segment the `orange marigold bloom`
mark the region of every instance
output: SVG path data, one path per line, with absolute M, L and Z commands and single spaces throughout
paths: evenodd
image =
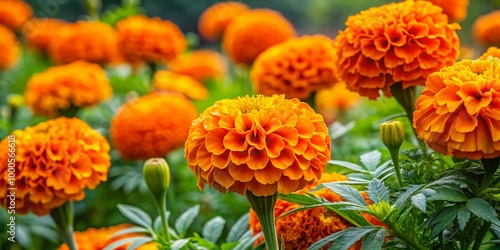
M 97 64 L 90 63 L 83 61 L 78 61 L 66 65 L 58 66 L 54 66 L 41 73 L 33 75 L 29 80 L 24 94 L 26 103 L 32 110 L 36 114 L 40 114 L 52 117 L 60 114 L 60 111 L 74 107 L 82 108 L 96 105 L 100 102 L 109 98 L 112 94 L 112 89 L 107 78 L 105 71 Z
M 10 185 L 8 177 L 11 173 L 7 166 L 10 161 L 9 150 L 15 146 L 15 161 L 16 213 L 24 214 L 29 211 L 40 216 L 49 214 L 51 210 L 71 200 L 81 201 L 85 195 L 84 188 L 94 189 L 99 183 L 107 180 L 107 174 L 110 166 L 109 145 L 106 139 L 84 122 L 76 118 L 67 118 L 63 117 L 44 122 L 32 127 L 28 127 L 23 130 L 17 130 L 0 142 L 0 204 L 8 208 L 10 199 L 7 195 L 7 189 Z
M 443 13 L 441 8 L 426 1 L 405 1 L 372 8 L 348 18 L 345 30 L 339 32 L 336 41 L 338 48 L 339 73 L 350 90 L 359 92 L 363 96 L 375 99 L 379 96 L 380 89 L 390 97 L 390 86 L 401 81 L 404 88 L 417 85 L 423 85 L 427 76 L 445 66 L 452 64 L 458 56 L 459 48 L 459 40 L 455 31 L 461 27 L 457 24 L 448 24 L 448 17 Z
M 491 57 L 485 60 L 463 60 L 430 75 L 426 82 L 426 86 L 416 103 L 416 109 L 413 115 L 414 120 L 413 125 L 419 138 L 423 140 L 434 150 L 445 155 L 471 159 L 494 158 L 500 156 L 500 77 L 500 58 Z
M 247 65 L 251 64 L 260 53 L 272 46 L 287 40 L 292 37 L 295 36 L 296 32 L 292 24 L 278 12 L 268 9 L 254 9 L 243 13 L 236 17 L 226 28 L 223 38 L 223 47 L 228 55 L 234 62 Z
M 226 27 L 233 19 L 245 11 L 249 10 L 248 6 L 240 2 L 230 1 L 225 2 L 220 2 L 213 5 L 206 9 L 201 15 L 198 21 L 198 29 L 201 37 L 206 40 L 210 41 L 214 41 L 220 39 L 223 34 Z
M 119 37 L 119 46 L 126 59 L 132 62 L 142 61 L 159 63 L 169 61 L 184 51 L 187 47 L 187 42 L 182 32 L 177 25 L 170 21 L 161 19 L 156 17 L 150 18 L 143 15 L 129 17 L 118 22 L 116 25 Z
M 221 54 L 211 50 L 195 50 L 188 53 L 182 54 L 178 56 L 168 63 L 168 66 L 173 72 L 190 76 L 196 80 L 201 81 L 212 78 L 212 79 L 221 78 L 227 73 L 226 65 L 223 58 Z
M 337 80 L 335 69 L 336 51 L 330 38 L 320 35 L 314 36 L 305 36 L 298 38 L 293 38 L 272 47 L 266 50 L 258 56 L 253 65 L 250 74 L 257 93 L 268 95 L 277 94 L 285 94 L 286 98 L 298 98 L 303 100 L 309 98 L 312 93 L 319 90 L 333 85 Z
M 58 29 L 60 29 L 63 25 L 68 24 L 64 21 L 59 19 L 45 18 L 36 18 L 30 20 L 23 25 L 22 32 L 23 36 L 26 40 L 29 45 L 37 50 L 41 52 L 47 52 L 50 43 L 55 36 L 54 34 L 56 34 Z
M 485 45 L 494 46 L 500 46 L 500 10 L 496 10 L 481 16 L 477 18 L 474 22 L 472 27 L 473 35 L 478 42 Z
M 120 109 L 111 122 L 110 134 L 112 143 L 124 158 L 133 159 L 147 159 L 157 157 L 163 157 L 170 152 L 182 146 L 188 135 L 189 128 L 192 122 L 196 117 L 198 113 L 193 103 L 188 99 L 182 95 L 173 93 L 154 92 L 126 104 Z
M 24 23 L 32 17 L 33 11 L 29 4 L 21 0 L 0 0 L 0 25 L 4 25 L 9 28 L 13 30 L 17 30 L 21 28 Z
M 315 101 L 316 109 L 324 118 L 326 123 L 329 124 L 333 122 L 339 111 L 347 110 L 357 105 L 360 101 L 360 96 L 358 93 L 350 91 L 346 88 L 345 82 L 341 81 L 336 83 L 330 88 L 322 89 L 317 92 L 315 96 Z
M 65 64 L 80 60 L 83 60 L 96 63 L 108 63 L 116 60 L 119 55 L 117 48 L 117 37 L 113 28 L 109 25 L 105 23 L 97 21 L 79 21 L 75 23 L 64 25 L 57 29 L 57 35 L 53 38 L 49 44 L 48 49 L 49 54 L 54 61 L 60 64 Z
M 183 75 L 164 70 L 159 70 L 155 72 L 153 79 L 153 84 L 156 89 L 160 90 L 171 91 L 183 94 L 191 99 L 200 100 L 205 100 L 208 96 L 208 91 L 204 85 L 191 77 L 186 75 Z
M 248 190 L 256 196 L 267 196 L 277 193 L 289 193 L 302 188 L 308 183 L 320 178 L 325 169 L 325 164 L 329 160 L 331 151 L 331 140 L 322 117 L 306 104 L 301 102 L 297 99 L 285 99 L 284 95 L 274 95 L 270 97 L 260 95 L 252 97 L 247 96 L 230 100 L 226 99 L 217 102 L 202 113 L 199 118 L 193 121 L 185 147 L 185 157 L 191 170 L 197 175 L 199 188 L 203 189 L 205 183 L 222 192 L 231 191 L 244 195 Z
M 467 14 L 467 9 L 469 4 L 469 0 L 426 0 L 442 8 L 443 9 L 443 13 L 446 14 L 451 21 L 461 21 L 466 18 Z
M 486 52 L 481 55 L 480 59 L 486 59 L 490 56 L 500 58 L 500 48 L 494 47 L 489 47 Z
M 0 26 L 0 70 L 7 69 L 11 67 L 18 61 L 20 54 L 20 46 L 17 40 L 15 35 L 12 31 L 1 25 Z

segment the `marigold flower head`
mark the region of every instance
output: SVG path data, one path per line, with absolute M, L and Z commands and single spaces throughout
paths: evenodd
M 150 18 L 143 15 L 129 17 L 118 22 L 116 25 L 119 37 L 119 47 L 126 59 L 132 62 L 138 62 L 142 61 L 158 63 L 169 61 L 184 51 L 187 47 L 187 42 L 182 32 L 177 25 L 170 21 L 161 19 L 156 17 Z
M 21 0 L 0 0 L 0 25 L 3 25 L 13 30 L 17 30 L 21 28 L 24 23 L 32 17 L 33 11 L 30 5 L 25 2 Z
M 112 143 L 124 158 L 133 159 L 146 159 L 158 157 L 164 157 L 170 152 L 182 146 L 188 135 L 189 128 L 192 122 L 196 117 L 198 113 L 193 103 L 188 99 L 182 95 L 173 93 L 154 92 L 126 104 L 120 109 L 111 122 L 110 134 Z
M 57 34 L 50 42 L 48 46 L 48 51 L 50 56 L 56 63 L 65 64 L 80 60 L 102 64 L 116 61 L 119 56 L 119 53 L 117 49 L 117 37 L 113 28 L 109 25 L 105 23 L 97 21 L 78 21 L 75 23 L 64 25 L 57 29 Z
M 153 79 L 153 85 L 157 90 L 177 92 L 186 95 L 188 98 L 198 100 L 205 100 L 208 96 L 208 91 L 204 85 L 191 77 L 186 75 L 179 74 L 164 70 L 159 70 L 154 73 Z
M 85 195 L 84 188 L 94 189 L 100 183 L 107 180 L 107 174 L 110 166 L 109 145 L 106 139 L 84 122 L 76 118 L 67 118 L 63 117 L 38 124 L 32 127 L 28 127 L 23 130 L 17 130 L 0 142 L 0 200 L 1 206 L 8 207 L 10 199 L 7 195 L 7 189 L 10 185 L 8 164 L 9 160 L 9 149 L 15 147 L 15 161 L 16 213 L 24 214 L 29 211 L 40 216 L 49 214 L 51 210 L 71 200 L 82 200 Z
M 469 4 L 469 0 L 426 0 L 442 8 L 443 9 L 443 13 L 446 14 L 451 21 L 461 21 L 466 18 L 467 14 L 467 9 Z
M 53 38 L 58 37 L 53 34 L 56 34 L 58 29 L 67 24 L 65 21 L 59 19 L 45 18 L 36 18 L 28 21 L 23 25 L 22 32 L 23 36 L 27 42 L 28 45 L 37 50 L 41 52 L 47 52 L 49 45 Z
M 223 58 L 221 54 L 211 50 L 201 49 L 203 50 L 195 50 L 188 53 L 181 54 L 168 63 L 169 69 L 176 73 L 187 75 L 199 81 L 210 79 L 218 79 L 223 77 L 227 72 L 226 65 Z
M 296 32 L 292 24 L 278 12 L 268 9 L 254 9 L 243 13 L 236 17 L 226 28 L 223 38 L 223 48 L 229 56 L 234 62 L 247 65 L 251 64 L 260 53 L 272 46 L 287 40 L 295 36 Z
M 83 107 L 90 107 L 96 105 L 100 102 L 109 98 L 112 94 L 112 89 L 110 85 L 105 72 L 98 64 L 90 63 L 83 61 L 77 61 L 66 65 L 58 66 L 54 66 L 41 73 L 33 75 L 29 80 L 24 94 L 27 105 L 32 109 L 33 113 L 45 115 L 51 117 L 59 115 L 60 111 L 74 107 L 82 108 Z
M 459 40 L 455 31 L 461 27 L 457 24 L 448 24 L 448 17 L 443 13 L 441 8 L 426 1 L 405 1 L 371 8 L 348 18 L 345 31 L 340 31 L 336 39 L 338 50 L 339 73 L 350 90 L 359 92 L 363 96 L 375 99 L 379 96 L 380 89 L 390 97 L 390 86 L 401 81 L 403 88 L 418 85 L 423 85 L 427 76 L 445 66 L 452 64 L 458 56 L 459 48 Z
M 248 6 L 240 2 L 230 1 L 225 2 L 220 2 L 213 5 L 206 9 L 201 15 L 198 21 L 198 29 L 201 37 L 208 41 L 213 41 L 217 40 L 221 38 L 227 25 L 236 17 L 245 11 L 250 10 Z
M 481 55 L 480 58 L 481 59 L 486 59 L 491 56 L 491 57 L 495 57 L 500 58 L 500 48 L 494 47 L 489 47 L 486 52 Z
M 481 16 L 477 18 L 474 22 L 472 26 L 472 32 L 475 39 L 480 43 L 484 45 L 493 46 L 500 46 L 500 10 L 496 10 Z
M 191 170 L 197 175 L 199 188 L 203 189 L 205 183 L 221 192 L 232 191 L 244 195 L 248 190 L 256 196 L 267 196 L 277 193 L 289 193 L 302 188 L 308 183 L 320 178 L 330 157 L 331 149 L 331 142 L 328 130 L 321 116 L 306 104 L 301 102 L 297 99 L 285 99 L 283 95 L 274 95 L 270 97 L 260 95 L 251 97 L 247 96 L 239 98 L 221 100 L 205 110 L 192 124 L 185 146 L 185 157 Z
M 331 39 L 321 35 L 305 36 L 298 38 L 293 38 L 272 47 L 266 50 L 258 56 L 253 65 L 250 74 L 257 93 L 268 95 L 277 94 L 284 94 L 288 98 L 293 98 L 306 99 L 314 92 L 333 85 L 337 80 L 335 69 L 336 52 Z
M 0 70 L 7 69 L 11 67 L 18 61 L 20 54 L 20 46 L 17 40 L 15 35 L 12 31 L 1 25 L 0 26 Z
M 491 57 L 485 60 L 463 60 L 430 75 L 426 82 L 426 86 L 416 103 L 416 109 L 413 115 L 413 125 L 419 138 L 425 141 L 429 147 L 442 154 L 462 158 L 474 159 L 493 158 L 500 156 L 500 100 L 500 58 Z
M 333 123 L 339 111 L 344 111 L 357 105 L 360 101 L 360 96 L 358 93 L 350 91 L 346 88 L 345 82 L 339 81 L 332 86 L 328 88 L 322 89 L 317 92 L 315 96 L 315 101 L 316 109 L 324 118 L 326 124 Z

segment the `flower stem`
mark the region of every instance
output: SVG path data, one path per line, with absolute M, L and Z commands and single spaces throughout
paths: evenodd
M 484 221 L 479 231 L 476 236 L 476 238 L 473 245 L 472 250 L 479 250 L 482 244 L 483 240 L 487 233 L 491 225 L 491 223 L 486 221 Z
M 402 174 L 401 176 L 401 171 L 399 163 L 399 149 L 389 149 L 390 153 L 394 166 L 396 174 L 398 181 L 399 187 L 401 188 L 404 186 L 403 181 Z
M 481 160 L 485 173 L 479 189 L 478 192 L 479 194 L 483 192 L 486 188 L 488 188 L 492 181 L 494 176 L 500 165 L 500 157 L 496 157 L 498 158 L 487 159 L 483 159 Z
M 51 211 L 51 216 L 53 219 L 59 232 L 62 239 L 68 246 L 70 250 L 78 250 L 74 236 L 73 222 L 74 220 L 74 207 L 72 201 L 69 201 L 57 208 L 56 208 Z
M 386 224 L 387 224 L 392 232 L 393 232 L 395 236 L 396 236 L 400 239 L 406 243 L 410 246 L 418 250 L 425 250 L 429 249 L 422 245 L 418 242 L 407 235 L 403 232 L 398 229 L 393 223 L 388 220 L 382 222 Z
M 156 203 L 159 211 L 162 224 L 162 228 L 164 233 L 164 238 L 168 247 L 170 247 L 171 239 L 170 240 L 170 235 L 168 229 L 168 221 L 166 220 L 166 216 L 165 216 L 167 211 L 166 206 L 166 197 L 165 194 L 162 198 L 158 199 L 155 198 Z
M 277 201 L 278 193 L 268 196 L 256 196 L 251 192 L 247 190 L 246 197 L 251 207 L 255 212 L 261 225 L 264 236 L 266 247 L 267 250 L 279 250 L 276 230 L 275 223 L 274 211 L 274 207 Z

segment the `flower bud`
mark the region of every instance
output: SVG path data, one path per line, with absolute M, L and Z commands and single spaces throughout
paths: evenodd
M 170 171 L 169 166 L 165 159 L 161 158 L 151 158 L 145 162 L 143 170 L 143 177 L 151 193 L 157 198 L 162 198 L 165 194 L 169 186 L 170 182 Z
M 10 94 L 7 98 L 7 103 L 10 107 L 15 108 L 19 108 L 25 105 L 24 98 L 22 95 L 16 94 Z
M 404 132 L 402 124 L 400 121 L 389 121 L 382 123 L 380 126 L 380 136 L 382 141 L 386 147 L 390 150 L 395 149 L 399 149 L 402 144 L 404 140 Z

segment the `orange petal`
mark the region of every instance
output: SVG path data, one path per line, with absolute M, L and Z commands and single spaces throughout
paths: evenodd
M 288 194 L 298 190 L 299 185 L 300 181 L 298 180 L 292 180 L 284 176 L 280 178 L 278 182 L 278 191 L 279 193 Z
M 301 116 L 302 117 L 298 117 L 296 126 L 295 127 L 297 130 L 300 137 L 310 138 L 314 132 L 315 128 L 313 124 L 310 120 L 306 118 Z
M 285 176 L 292 180 L 297 180 L 303 177 L 303 171 L 299 166 L 297 162 L 293 162 L 289 167 L 283 170 L 283 176 Z
M 264 149 L 266 145 L 266 140 L 265 142 L 266 137 L 263 130 L 258 126 L 256 126 L 251 132 L 246 134 L 246 140 L 249 145 L 253 146 L 259 150 L 260 150 Z
M 285 169 L 287 168 L 293 163 L 294 159 L 294 152 L 289 147 L 285 147 L 277 158 L 271 158 L 270 160 L 274 167 L 281 169 Z
M 263 184 L 270 184 L 274 183 L 280 179 L 282 175 L 282 170 L 276 168 L 269 164 L 268 164 L 266 168 L 260 170 L 256 170 L 255 173 L 255 179 L 259 182 Z
M 229 152 L 231 151 L 226 150 L 225 152 L 219 155 L 212 154 L 211 157 L 211 162 L 216 168 L 223 169 L 227 167 L 229 165 L 230 161 Z
M 244 134 L 241 134 L 235 131 L 231 131 L 224 137 L 223 142 L 223 144 L 226 149 L 233 151 L 243 151 L 248 147 L 245 136 Z
M 218 183 L 225 187 L 226 189 L 233 185 L 235 183 L 235 179 L 233 179 L 227 170 L 222 170 L 215 168 L 214 171 L 214 180 Z
M 295 146 L 297 144 L 298 138 L 298 131 L 296 128 L 288 126 L 284 126 L 274 132 L 274 134 L 281 136 L 282 138 L 288 142 L 291 146 Z
M 255 148 L 251 147 L 248 152 L 249 152 L 250 158 L 247 163 L 248 167 L 253 170 L 256 170 L 265 168 L 269 160 L 269 158 L 265 150 L 259 150 Z
M 278 183 L 276 182 L 272 184 L 262 184 L 257 181 L 257 180 L 254 179 L 247 183 L 247 189 L 252 192 L 255 196 L 267 196 L 275 194 L 277 190 Z
M 226 134 L 227 134 L 227 130 L 222 128 L 217 128 L 212 130 L 211 130 L 207 133 L 205 143 L 206 149 L 210 152 L 217 155 L 222 154 L 226 149 L 224 146 L 223 140 Z
M 248 114 L 241 114 L 243 115 L 238 115 L 235 119 L 235 127 L 236 131 L 240 133 L 244 133 L 249 131 L 252 130 L 255 125 L 252 115 Z
M 239 165 L 243 164 L 248 162 L 250 158 L 250 154 L 249 154 L 248 150 L 244 150 L 246 151 L 231 151 L 230 154 L 231 161 L 236 164 Z
M 229 166 L 228 171 L 229 173 L 235 180 L 243 182 L 247 182 L 251 180 L 254 176 L 254 171 L 250 169 L 245 165 L 238 165 L 231 163 Z
M 204 171 L 206 171 L 212 168 L 211 157 L 212 154 L 207 150 L 204 144 L 202 144 L 198 149 L 198 151 L 196 155 L 196 160 L 199 167 Z
M 278 157 L 280 153 L 283 149 L 285 145 L 283 139 L 279 136 L 275 134 L 270 134 L 266 136 L 266 139 L 265 148 L 269 157 L 274 158 Z

